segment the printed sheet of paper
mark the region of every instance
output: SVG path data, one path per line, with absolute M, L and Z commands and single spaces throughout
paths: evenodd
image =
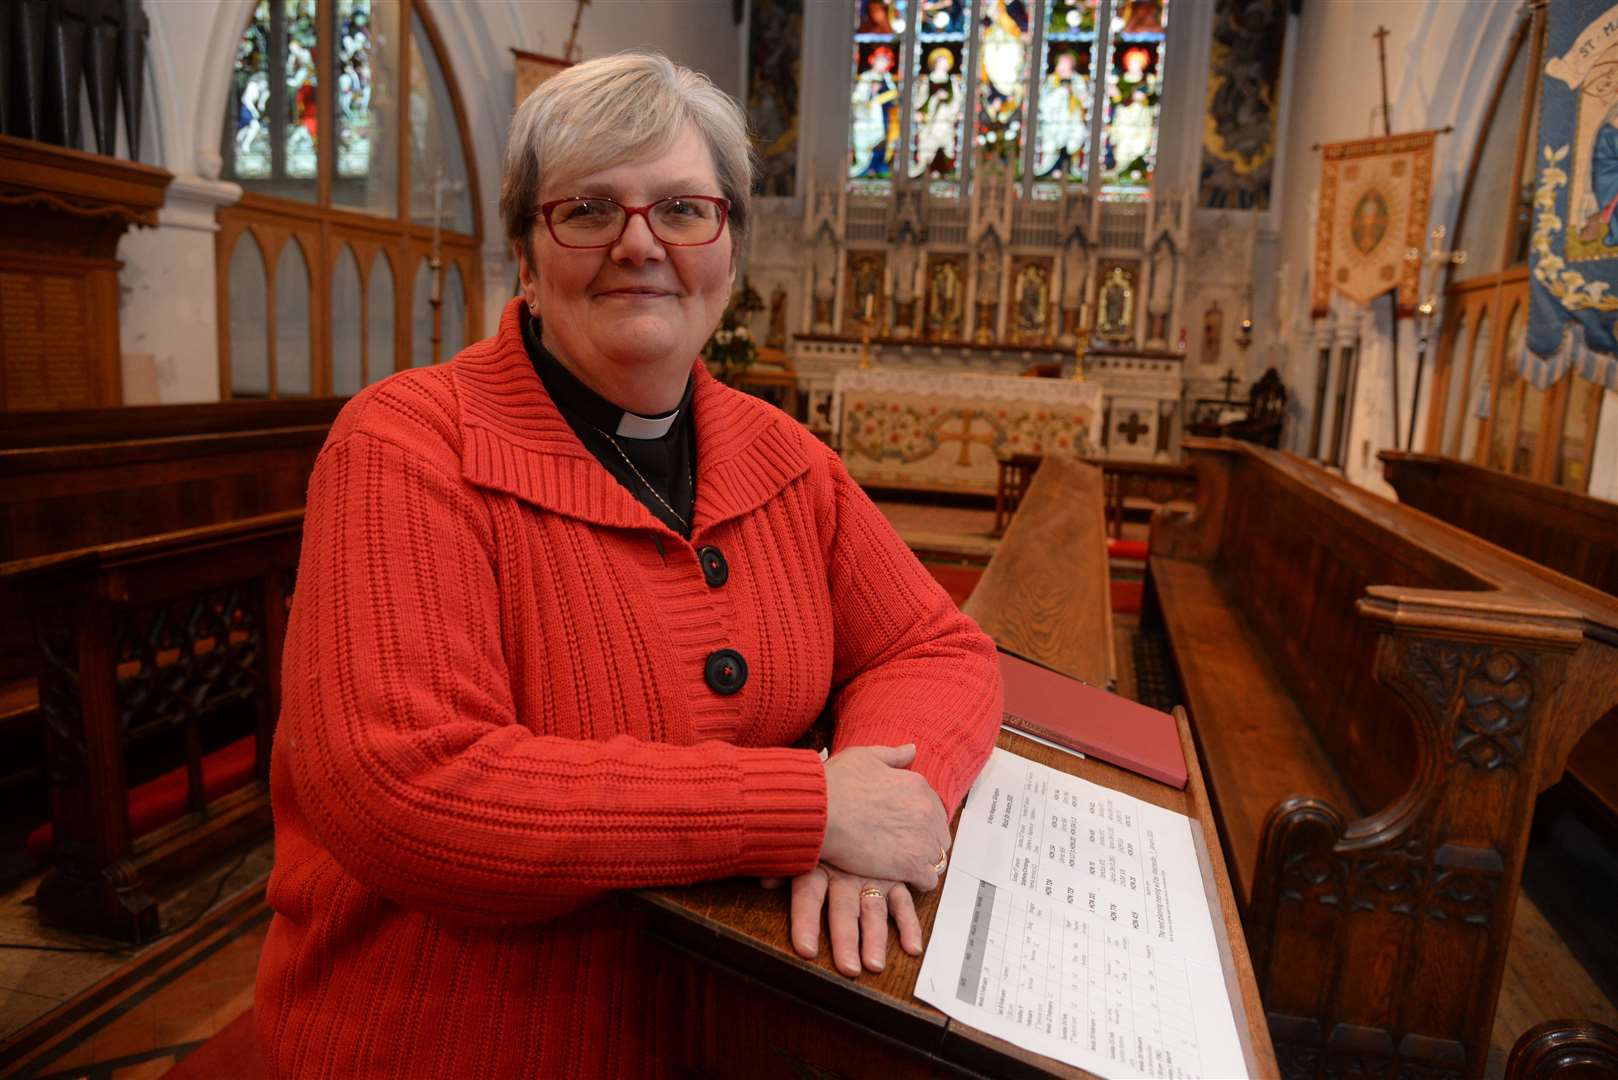
M 1106 1077 L 1243 1077 L 1247 1075 L 1188 818 L 996 748 L 966 800 L 951 862 L 915 994 L 966 1025 Z

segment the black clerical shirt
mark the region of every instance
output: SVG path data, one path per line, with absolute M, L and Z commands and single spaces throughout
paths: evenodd
M 680 403 L 673 412 L 647 417 L 621 409 L 586 386 L 541 343 L 539 321 L 524 312 L 520 315 L 525 348 L 537 373 L 560 412 L 589 451 L 651 514 L 688 539 L 694 506 L 695 432 L 689 408 L 693 385 L 689 376 Z

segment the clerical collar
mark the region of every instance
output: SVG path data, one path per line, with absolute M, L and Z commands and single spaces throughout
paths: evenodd
M 671 411 L 653 416 L 646 416 L 623 409 L 601 396 L 580 380 L 542 344 L 538 321 L 524 312 L 520 318 L 526 350 L 544 385 L 563 412 L 572 412 L 599 430 L 623 439 L 644 440 L 662 439 L 672 430 L 689 403 L 694 383 L 689 375 L 680 403 Z

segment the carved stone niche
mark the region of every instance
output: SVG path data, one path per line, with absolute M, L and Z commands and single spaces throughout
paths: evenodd
M 116 246 L 130 225 L 154 227 L 172 174 L 150 166 L 0 134 L 0 412 L 115 406 L 122 403 Z

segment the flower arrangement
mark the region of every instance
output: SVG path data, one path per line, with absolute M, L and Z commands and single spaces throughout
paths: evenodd
M 764 302 L 758 293 L 745 278 L 741 290 L 734 296 L 722 315 L 720 323 L 703 349 L 702 355 L 709 368 L 719 380 L 732 386 L 758 358 L 758 348 L 752 339 L 747 323 L 753 315 L 764 309 Z

